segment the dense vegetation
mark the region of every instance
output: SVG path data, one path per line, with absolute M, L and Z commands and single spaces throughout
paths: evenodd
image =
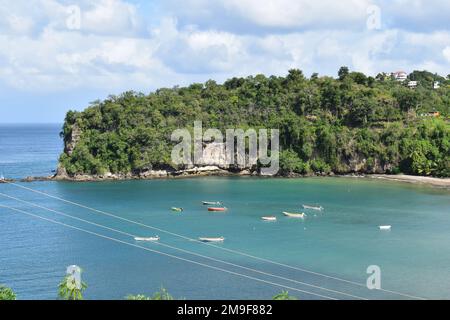
M 338 78 L 320 77 L 316 74 L 307 79 L 300 70 L 290 70 L 286 77 L 257 75 L 244 78 L 233 78 L 220 85 L 211 80 L 203 84 L 196 83 L 189 86 L 160 89 L 148 95 L 131 92 L 94 102 L 82 112 L 68 112 L 62 134 L 66 143 L 66 151 L 61 155 L 60 164 L 70 174 L 136 173 L 157 168 L 177 168 L 171 163 L 170 156 L 173 145 L 169 137 L 175 128 L 192 128 L 194 120 L 202 120 L 204 128 L 217 128 L 223 130 L 227 128 L 280 128 L 280 156 L 281 174 L 291 174 L 370 172 L 402 173 L 421 175 L 450 176 L 450 141 L 448 117 L 450 113 L 450 80 L 425 71 L 411 73 L 408 80 L 420 81 L 416 89 L 407 88 L 407 81 L 399 82 L 385 74 L 380 74 L 375 78 L 356 72 L 350 72 L 345 66 L 339 70 Z M 75 134 L 81 135 L 73 149 L 68 148 Z M 440 112 L 440 117 L 432 117 L 424 114 L 433 111 Z M 440 80 L 440 89 L 433 89 L 433 83 Z

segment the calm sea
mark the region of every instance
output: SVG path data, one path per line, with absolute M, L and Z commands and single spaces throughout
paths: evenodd
M 87 183 L 49 182 L 20 183 L 21 185 L 116 215 L 127 221 L 107 216 L 10 185 L 0 184 L 0 192 L 46 207 L 134 235 L 145 236 L 159 235 L 162 243 L 173 248 L 150 243 L 136 243 L 132 237 L 95 226 L 0 196 L 0 204 L 12 207 L 91 232 L 87 233 L 0 207 L 0 282 L 12 287 L 20 299 L 54 299 L 67 266 L 76 264 L 84 268 L 83 279 L 89 284 L 85 296 L 91 299 L 121 299 L 128 294 L 151 294 L 163 285 L 176 298 L 199 299 L 269 299 L 285 287 L 293 295 L 301 299 L 351 298 L 390 299 L 409 298 L 399 294 L 365 288 L 368 266 L 379 266 L 381 273 L 381 287 L 386 290 L 427 298 L 450 298 L 450 192 L 440 189 L 399 183 L 350 178 L 261 179 L 254 178 L 209 178 Z M 0 171 L 4 176 L 17 178 L 32 175 L 48 175 L 55 169 L 58 156 L 62 149 L 58 125 L 0 125 Z M 281 211 L 299 211 L 302 203 L 318 203 L 326 209 L 322 212 L 307 211 L 306 220 L 289 219 L 282 216 Z M 204 236 L 225 236 L 225 242 L 213 248 L 175 235 L 193 238 Z M 227 213 L 208 213 L 201 200 L 222 200 L 229 209 Z M 262 215 L 276 215 L 279 221 L 273 223 L 260 221 Z M 184 207 L 182 214 L 170 212 L 171 206 Z M 392 225 L 392 231 L 380 231 L 378 225 Z M 134 221 L 160 229 L 156 230 L 129 222 Z M 204 257 L 192 255 L 185 251 L 196 252 Z M 138 245 L 154 251 L 144 250 L 133 245 Z

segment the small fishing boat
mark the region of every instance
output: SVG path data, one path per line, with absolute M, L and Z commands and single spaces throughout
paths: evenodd
M 183 210 L 183 208 L 173 207 L 172 206 L 171 210 L 177 212 L 182 212 Z
M 223 207 L 208 207 L 208 211 L 212 211 L 221 212 L 227 211 L 227 208 Z
M 380 231 L 381 230 L 386 230 L 384 231 L 391 230 L 391 225 L 381 225 L 383 226 L 379 226 Z
M 159 241 L 160 239 L 159 235 L 154 237 L 134 237 L 134 240 L 139 241 Z
M 284 215 L 288 217 L 297 218 L 305 218 L 305 213 L 295 213 L 283 212 Z
M 307 205 L 303 204 L 302 206 L 304 209 L 308 209 L 320 211 L 321 211 L 325 209 L 321 206 L 315 206 Z
M 222 242 L 226 239 L 223 237 L 199 237 L 199 241 L 206 242 Z
M 275 221 L 278 219 L 274 216 L 264 216 L 260 218 L 263 220 L 266 221 Z
M 221 205 L 221 202 L 219 201 L 202 201 L 202 204 L 205 205 Z

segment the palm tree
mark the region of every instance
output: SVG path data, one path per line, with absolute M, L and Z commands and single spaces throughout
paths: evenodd
M 71 275 L 66 275 L 62 281 L 59 285 L 58 295 L 60 299 L 67 300 L 83 300 L 83 296 L 82 294 L 85 290 L 87 288 L 87 284 L 85 282 L 81 281 L 79 285 L 77 283 L 75 278 Z M 79 271 L 82 272 L 82 270 Z

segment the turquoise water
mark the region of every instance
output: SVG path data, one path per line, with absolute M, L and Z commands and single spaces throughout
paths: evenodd
M 270 179 L 209 177 L 205 178 L 91 183 L 37 182 L 21 185 L 115 214 L 119 216 L 192 238 L 203 236 L 224 236 L 227 240 L 218 246 L 319 273 L 364 284 L 368 276 L 365 271 L 370 264 L 381 267 L 381 288 L 426 298 L 449 299 L 450 295 L 450 195 L 449 191 L 401 183 L 349 178 Z M 57 286 L 69 264 L 79 264 L 84 270 L 83 278 L 89 285 L 85 298 L 98 299 L 120 299 L 131 293 L 153 293 L 163 284 L 175 297 L 194 299 L 267 299 L 281 291 L 280 287 L 197 265 L 140 249 L 0 208 L 0 282 L 12 287 L 21 299 L 55 299 Z M 10 185 L 1 184 L 0 192 L 132 234 L 146 236 L 159 235 L 162 242 L 172 246 L 317 286 L 311 287 L 194 256 L 152 243 L 138 245 L 291 288 L 289 293 L 302 299 L 322 299 L 312 293 L 340 299 L 352 298 L 339 293 L 327 291 L 323 288 L 372 299 L 400 299 L 408 297 L 382 291 L 371 291 L 363 287 L 308 272 L 295 270 L 211 247 L 96 213 Z M 0 196 L 0 204 L 10 206 L 133 244 L 137 244 L 132 238 L 64 217 Z M 310 212 L 304 221 L 282 217 L 281 211 L 298 211 L 301 203 L 320 203 L 325 209 L 322 213 Z M 54 159 L 33 155 L 24 151 L 29 161 L 24 161 L 30 170 L 44 172 L 53 170 Z M 11 160 L 19 157 L 1 152 L 0 163 L 5 176 L 21 174 L 20 165 Z M 36 142 L 35 150 L 48 155 L 61 146 L 57 136 L 40 145 L 38 136 L 31 135 Z M 222 200 L 229 209 L 227 213 L 210 213 L 201 204 L 201 200 Z M 273 223 L 260 221 L 262 215 L 277 215 L 278 221 Z M 378 225 L 392 224 L 391 232 L 379 232 Z M 184 207 L 184 212 L 180 214 L 170 212 L 172 206 Z M 0 142 L 4 140 L 4 127 L 0 128 Z M 15 139 L 9 130 L 9 145 Z M 17 139 L 21 139 L 20 130 L 16 130 Z M 294 288 L 310 292 L 298 292 Z

